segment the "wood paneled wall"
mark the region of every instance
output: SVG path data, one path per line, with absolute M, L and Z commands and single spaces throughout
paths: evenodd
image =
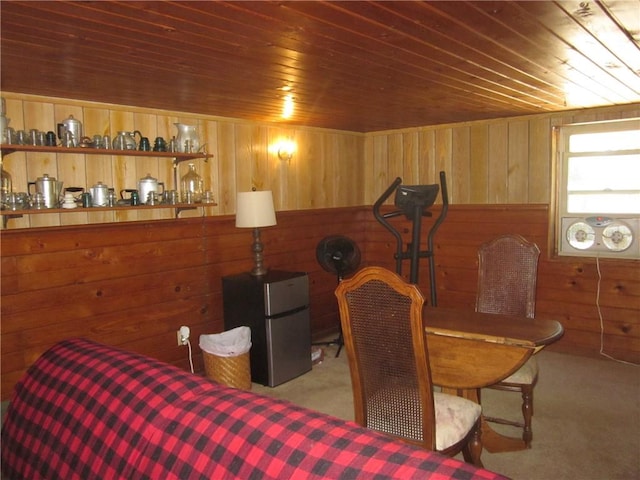
M 253 240 L 251 229 L 236 229 L 233 215 L 187 219 L 3 231 L 0 271 L 2 299 L 1 308 L 0 362 L 2 375 L 2 399 L 7 398 L 13 385 L 28 366 L 46 349 L 61 339 L 79 336 L 140 352 L 188 368 L 187 349 L 176 345 L 176 332 L 182 324 L 190 326 L 196 371 L 203 370 L 198 340 L 200 334 L 223 332 L 221 285 L 222 276 L 251 270 L 252 262 L 251 244 Z M 348 234 L 361 245 L 364 241 L 366 221 L 363 209 L 347 208 L 278 213 L 278 226 L 262 229 L 262 238 L 265 244 L 265 263 L 269 268 L 309 272 L 312 326 L 315 335 L 335 331 L 338 326 L 333 293 L 337 279 L 318 265 L 314 249 L 325 233 Z
M 55 125 L 71 115 L 83 122 L 84 134 L 116 135 L 119 130 L 139 130 L 153 141 L 157 135 L 169 139 L 177 133 L 174 122 L 197 125 L 199 136 L 214 159 L 195 161 L 198 171 L 204 178 L 205 188 L 213 191 L 217 206 L 207 208 L 207 215 L 234 214 L 236 191 L 273 190 L 277 211 L 372 205 L 397 176 L 406 184 L 439 183 L 439 171 L 446 172 L 450 204 L 552 204 L 553 195 L 552 127 L 568 123 L 640 117 L 640 103 L 524 117 L 415 128 L 399 131 L 359 133 L 253 123 L 235 119 L 209 117 L 179 112 L 162 111 L 46 97 L 21 95 L 4 92 L 10 125 L 16 129 L 55 130 Z M 64 182 L 65 186 L 92 186 L 99 180 L 117 189 L 135 188 L 139 179 L 149 173 L 172 188 L 173 174 L 170 161 L 126 157 L 13 153 L 2 160 L 12 176 L 15 191 L 26 191 L 27 183 L 46 173 Z M 115 217 L 110 213 L 42 215 L 13 220 L 9 228 L 170 218 L 171 211 L 129 212 Z M 277 155 L 277 143 L 284 139 L 293 140 L 298 147 L 291 161 L 281 161 Z M 178 177 L 186 172 L 187 164 L 180 164 Z M 198 216 L 198 211 L 184 216 Z
M 207 187 L 214 190 L 218 207 L 207 207 L 207 216 L 187 212 L 181 220 L 169 219 L 154 211 L 104 218 L 98 213 L 43 214 L 10 221 L 10 230 L 2 231 L 1 269 L 1 336 L 2 398 L 6 398 L 18 377 L 44 349 L 63 337 L 84 336 L 130 349 L 188 368 L 187 350 L 176 345 L 175 332 L 183 323 L 191 326 L 197 370 L 202 368 L 197 341 L 199 334 L 222 331 L 221 276 L 250 269 L 250 233 L 234 228 L 235 193 L 253 188 L 274 190 L 279 225 L 263 230 L 266 262 L 269 267 L 310 272 L 312 327 L 315 336 L 335 330 L 337 323 L 333 291 L 337 280 L 318 266 L 314 256 L 317 243 L 326 234 L 345 234 L 355 239 L 363 251 L 363 264 L 379 264 L 394 268 L 395 239 L 373 219 L 370 206 L 398 175 L 405 184 L 437 183 L 439 170 L 447 173 L 451 209 L 436 238 L 438 304 L 472 308 L 475 295 L 477 246 L 491 237 L 504 232 L 519 233 L 539 244 L 543 252 L 539 271 L 537 315 L 561 320 L 567 333 L 552 349 L 598 356 L 602 340 L 605 353 L 627 360 L 639 362 L 640 261 L 553 257 L 550 248 L 549 210 L 552 196 L 551 126 L 561 123 L 640 116 L 638 104 L 560 114 L 362 134 L 302 128 L 283 129 L 277 126 L 167 112 L 3 93 L 13 128 L 50 130 L 70 114 L 83 121 L 86 134 L 141 129 L 146 137 L 174 135 L 174 122 L 195 123 L 214 160 L 197 164 Z M 163 181 L 173 177 L 169 161 L 62 154 L 52 155 L 14 153 L 2 160 L 14 179 L 14 190 L 26 190 L 26 183 L 47 172 L 67 185 L 90 186 L 100 180 L 118 189 L 134 186 L 147 172 Z M 291 162 L 281 162 L 272 147 L 279 138 L 293 138 L 299 146 Z M 419 282 L 428 299 L 428 276 L 425 265 Z M 410 225 L 400 224 L 406 242 L 410 238 Z M 424 239 L 431 222 L 424 220 Z
M 426 127 L 388 132 L 375 132 L 367 134 L 365 144 L 365 204 L 373 204 L 397 176 L 406 184 L 428 184 L 439 183 L 439 171 L 445 171 L 447 178 L 450 203 L 459 205 L 472 204 L 549 204 L 554 200 L 552 145 L 552 127 L 559 125 L 580 122 L 612 120 L 640 116 L 640 104 L 632 104 L 624 106 L 583 110 L 563 113 Z
M 251 269 L 251 231 L 235 228 L 233 215 L 201 218 L 8 231 L 3 232 L 0 271 L 2 297 L 1 312 L 0 358 L 2 399 L 6 399 L 19 376 L 47 348 L 60 339 L 81 336 L 146 354 L 188 369 L 187 349 L 176 345 L 175 331 L 182 325 L 190 325 L 196 371 L 203 370 L 198 335 L 223 331 L 221 277 Z M 597 357 L 602 337 L 605 353 L 623 360 L 640 362 L 640 272 L 637 261 L 601 259 L 599 267 L 593 259 L 551 258 L 545 244 L 547 233 L 547 206 L 452 206 L 436 237 L 435 246 L 438 304 L 473 310 L 477 278 L 477 247 L 484 241 L 503 233 L 519 233 L 541 246 L 536 316 L 559 320 L 567 332 L 551 349 Z M 337 331 L 337 307 L 333 293 L 337 279 L 319 267 L 315 257 L 316 243 L 327 234 L 347 234 L 361 247 L 362 265 L 375 264 L 394 270 L 395 239 L 375 220 L 369 207 L 279 212 L 277 226 L 262 229 L 267 267 L 309 272 L 312 330 L 314 337 Z M 419 285 L 429 300 L 428 263 L 421 259 Z M 411 225 L 401 216 L 392 221 L 402 233 L 405 243 L 411 238 Z M 423 225 L 423 245 L 431 223 L 427 219 Z M 409 264 L 404 262 L 403 275 L 408 278 Z M 602 315 L 602 330 L 598 305 Z

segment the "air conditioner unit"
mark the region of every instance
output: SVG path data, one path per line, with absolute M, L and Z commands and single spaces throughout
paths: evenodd
M 640 242 L 638 238 L 640 234 L 640 218 L 615 218 L 604 216 L 590 216 L 588 217 L 562 217 L 558 246 L 558 255 L 572 256 L 640 259 Z

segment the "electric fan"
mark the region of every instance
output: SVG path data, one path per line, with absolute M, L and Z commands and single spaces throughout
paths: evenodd
M 633 241 L 633 234 L 630 228 L 626 225 L 620 222 L 621 223 L 613 223 L 604 228 L 603 233 L 602 231 L 603 242 L 608 249 L 615 252 L 620 252 L 624 251 L 630 247 Z
M 345 236 L 339 235 L 333 235 L 323 238 L 318 244 L 316 250 L 316 258 L 321 267 L 326 271 L 336 275 L 338 283 L 347 275 L 356 271 L 360 264 L 361 256 L 360 250 L 353 240 Z M 314 345 L 327 345 L 338 344 L 338 349 L 335 357 L 338 357 L 344 344 L 340 322 L 339 323 L 339 335 L 336 339 L 326 342 L 314 343 Z
M 618 258 L 640 258 L 640 243 L 636 232 L 640 232 L 640 221 L 636 218 L 613 218 L 599 215 L 582 218 L 575 218 L 565 217 L 561 218 L 561 230 L 562 234 L 559 239 L 559 254 L 581 256 Z

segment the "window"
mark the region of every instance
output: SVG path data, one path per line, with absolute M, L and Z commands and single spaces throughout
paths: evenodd
M 562 214 L 640 214 L 640 119 L 633 120 L 587 124 L 579 124 L 560 127 L 559 150 L 562 167 L 562 176 L 560 206 Z
M 616 256 L 635 256 L 640 232 L 637 227 L 640 216 L 640 118 L 613 121 L 575 124 L 556 127 L 556 142 L 558 166 L 557 182 L 557 225 L 558 249 L 560 254 L 594 256 L 600 251 Z M 625 237 L 614 245 L 610 237 L 612 233 Z

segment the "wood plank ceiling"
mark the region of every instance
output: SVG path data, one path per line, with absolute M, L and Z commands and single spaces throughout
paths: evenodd
M 161 2 L 130 1 L 30 2 L 4 0 L 0 2 L 1 62 L 1 88 L 7 91 L 139 106 L 287 124 L 330 128 L 362 132 L 557 111 L 576 108 L 640 102 L 640 2 L 611 0 L 591 1 L 484 1 L 472 2 L 364 1 L 330 2 L 321 1 Z M 294 114 L 286 120 L 281 117 L 285 95 L 294 97 Z

